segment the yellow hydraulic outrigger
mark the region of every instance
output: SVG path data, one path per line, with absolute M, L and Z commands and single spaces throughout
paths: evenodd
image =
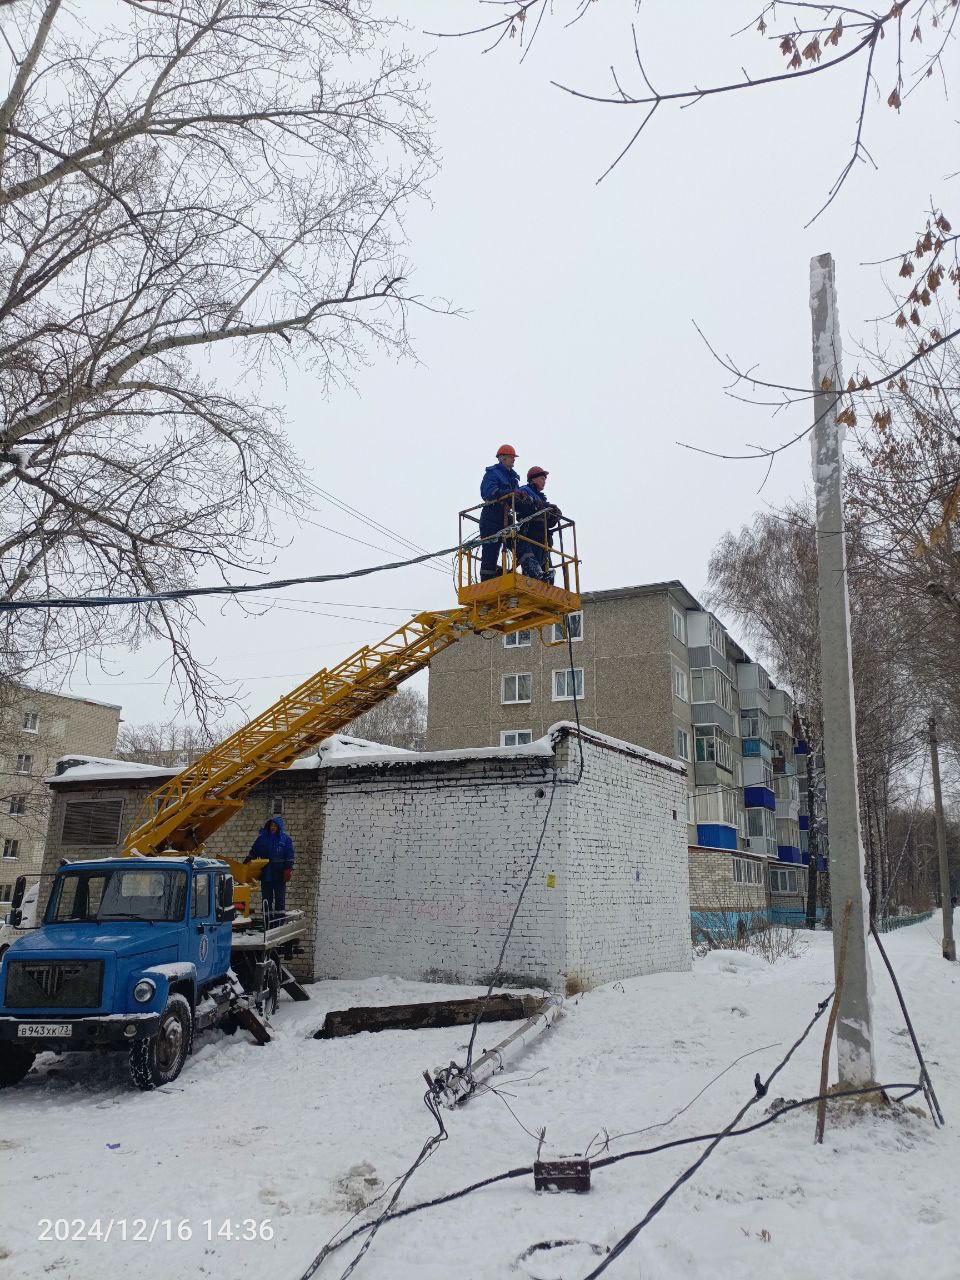
M 574 522 L 558 518 L 546 543 L 531 531 L 542 524 L 519 520 L 512 497 L 508 502 L 507 525 L 503 533 L 499 575 L 481 581 L 479 544 L 472 534 L 481 506 L 461 513 L 456 573 L 459 608 L 418 614 L 379 643 L 363 647 L 333 668 L 321 670 L 149 795 L 122 851 L 129 856 L 201 852 L 207 839 L 238 810 L 253 787 L 310 750 L 397 690 L 402 682 L 428 665 L 431 659 L 465 635 L 492 631 L 504 633 L 562 623 L 566 615 L 579 609 L 579 566 Z M 245 912 L 249 909 L 250 883 L 258 866 L 229 859 L 237 885 L 237 900 Z M 544 562 L 550 581 L 521 574 L 520 559 L 533 551 Z

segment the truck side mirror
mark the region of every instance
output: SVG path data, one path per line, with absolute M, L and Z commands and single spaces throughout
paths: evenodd
M 13 908 L 10 912 L 7 918 L 7 921 L 12 928 L 19 928 L 22 922 L 22 912 L 20 908 Z
M 16 878 L 11 904 L 13 909 L 18 910 L 22 905 L 26 889 L 26 875 L 21 875 Z

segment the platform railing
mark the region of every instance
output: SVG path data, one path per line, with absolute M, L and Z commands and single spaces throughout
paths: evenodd
M 519 492 L 515 491 L 506 496 L 478 504 L 459 513 L 459 550 L 457 558 L 457 591 L 490 579 L 481 575 L 482 547 L 479 543 L 482 514 L 489 508 L 500 508 L 503 513 L 503 527 L 487 538 L 497 546 L 496 572 L 491 576 L 522 575 L 537 580 L 537 575 L 524 573 L 524 557 L 534 557 L 541 575 L 538 579 L 579 596 L 579 564 L 575 522 L 552 507 L 536 509 Z

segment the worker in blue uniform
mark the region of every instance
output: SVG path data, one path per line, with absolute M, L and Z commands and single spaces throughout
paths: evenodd
M 510 495 L 520 490 L 520 477 L 513 468 L 517 455 L 512 445 L 504 444 L 497 450 L 497 463 L 486 468 L 480 487 L 480 495 L 485 504 L 481 512 L 479 526 L 480 536 L 491 538 L 482 545 L 480 577 L 483 581 L 500 575 L 499 560 L 501 546 L 500 539 L 492 537 L 503 529 L 510 518 Z
M 519 547 L 521 569 L 525 575 L 543 580 L 553 584 L 554 576 L 551 560 L 551 552 L 553 541 L 553 531 L 561 516 L 560 509 L 550 502 L 544 491 L 548 472 L 540 466 L 533 466 L 527 471 L 527 484 L 521 487 L 518 493 L 518 509 L 525 520 L 520 536 Z
M 260 880 L 264 915 L 268 924 L 283 918 L 286 906 L 286 887 L 292 877 L 295 858 L 295 849 L 291 838 L 285 830 L 283 817 L 275 814 L 264 824 L 256 838 L 245 861 L 264 858 L 269 860 L 263 869 Z

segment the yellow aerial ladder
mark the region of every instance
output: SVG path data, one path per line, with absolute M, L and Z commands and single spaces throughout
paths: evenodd
M 456 562 L 458 608 L 420 613 L 377 644 L 363 647 L 332 669 L 322 669 L 148 796 L 122 851 L 129 856 L 199 853 L 205 842 L 242 806 L 250 790 L 393 693 L 404 680 L 427 666 L 433 657 L 469 633 L 508 632 L 558 624 L 581 607 L 575 522 L 559 515 L 524 517 L 514 495 L 503 501 L 507 523 L 501 534 L 500 573 L 484 581 L 480 575 L 480 543 L 474 531 L 484 504 L 460 513 L 460 534 Z M 252 881 L 264 863 L 247 864 L 228 858 L 235 880 L 237 905 L 248 915 Z M 545 573 L 543 580 L 520 572 L 521 558 L 533 554 Z

